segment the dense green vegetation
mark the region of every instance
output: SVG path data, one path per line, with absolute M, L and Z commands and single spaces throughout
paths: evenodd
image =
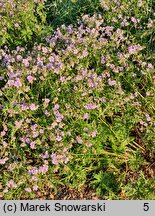
M 1 199 L 50 199 L 59 187 L 73 188 L 80 191 L 85 187 L 95 190 L 97 196 L 101 199 L 155 199 L 155 85 L 154 56 L 155 6 L 151 0 L 93 0 L 48 0 L 22 1 L 12 0 L 8 1 L 2 0 L 0 4 L 0 113 L 0 181 Z

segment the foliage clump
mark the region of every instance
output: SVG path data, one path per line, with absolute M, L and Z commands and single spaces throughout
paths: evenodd
M 115 7 L 111 8 L 109 1 L 101 1 L 100 7 L 106 12 L 92 15 L 86 14 L 77 21 L 76 25 L 69 25 L 63 24 L 54 31 L 47 34 L 43 41 L 36 41 L 30 50 L 27 46 L 19 45 L 19 41 L 28 43 L 28 37 L 22 40 L 18 38 L 14 39 L 18 45 L 11 49 L 5 45 L 0 50 L 0 140 L 1 156 L 0 161 L 2 177 L 3 195 L 4 199 L 35 198 L 42 192 L 45 196 L 49 190 L 59 184 L 80 189 L 86 184 L 90 184 L 103 199 L 150 199 L 154 197 L 153 189 L 154 185 L 154 173 L 155 137 L 154 133 L 155 123 L 154 112 L 155 96 L 155 79 L 152 50 L 147 47 L 151 45 L 146 43 L 145 32 L 152 42 L 149 31 L 154 22 L 152 18 L 139 17 L 141 9 L 151 10 L 149 4 L 139 6 L 138 12 L 135 5 L 139 3 L 135 0 L 128 13 L 129 17 L 126 13 L 127 1 L 123 1 L 122 13 L 117 16 L 118 1 L 112 1 Z M 138 33 L 145 19 L 146 27 L 141 39 Z M 145 182 L 149 190 L 147 198 L 146 193 L 142 194 L 143 189 L 142 182 Z M 113 13 L 115 17 L 108 19 L 108 14 Z M 134 189 L 133 184 L 137 188 L 141 185 L 140 191 Z M 33 22 L 34 26 L 38 21 L 38 17 Z M 9 38 L 7 42 L 3 41 L 3 45 L 9 43 Z

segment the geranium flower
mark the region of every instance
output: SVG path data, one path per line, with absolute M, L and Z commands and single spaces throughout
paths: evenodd
M 98 106 L 94 104 L 88 104 L 84 107 L 87 109 L 91 109 L 89 110 L 93 109 L 96 109 Z
M 30 106 L 29 106 L 32 111 L 37 110 L 38 109 L 38 105 L 37 107 L 36 105 L 32 103 Z

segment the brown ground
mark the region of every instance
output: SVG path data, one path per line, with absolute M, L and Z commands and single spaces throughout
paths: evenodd
M 45 196 L 43 196 L 39 191 L 38 194 L 38 199 L 45 200 L 45 199 L 48 200 L 98 200 L 101 199 L 97 196 L 96 195 L 95 190 L 91 189 L 92 188 L 86 187 L 84 188 L 80 191 L 74 189 L 70 189 L 64 186 L 60 186 L 56 193 L 52 192 L 51 192 Z

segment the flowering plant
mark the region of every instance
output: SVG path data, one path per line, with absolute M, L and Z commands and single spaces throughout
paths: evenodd
M 128 189 L 128 185 L 133 184 L 128 179 L 128 175 L 137 173 L 140 183 L 145 179 L 141 172 L 142 168 L 146 175 L 152 178 L 153 172 L 151 167 L 149 175 L 145 170 L 147 166 L 153 167 L 155 148 L 154 129 L 155 125 L 154 112 L 154 95 L 155 89 L 154 82 L 155 78 L 153 61 L 149 56 L 152 56 L 152 51 L 148 55 L 147 44 L 143 43 L 136 34 L 121 24 L 120 19 L 125 19 L 126 0 L 122 3 L 122 15 L 109 21 L 104 18 L 111 12 L 109 1 L 102 1 L 101 5 L 108 12 L 105 14 L 83 15 L 81 19 L 77 21 L 77 26 L 69 25 L 63 25 L 57 28 L 54 33 L 48 34 L 45 41 L 37 42 L 28 50 L 22 45 L 10 50 L 6 45 L 0 49 L 0 141 L 1 155 L 0 162 L 2 175 L 3 197 L 7 199 L 18 198 L 36 198 L 43 190 L 44 197 L 58 185 L 70 185 L 79 189 L 87 183 L 97 188 L 97 192 L 105 199 L 120 199 L 124 196 L 128 198 L 143 198 L 147 195 L 137 194 L 133 191 Z M 129 26 L 134 25 L 135 31 L 139 32 L 139 10 L 137 17 L 132 17 Z M 155 182 L 149 181 L 148 187 L 152 188 Z M 116 5 L 120 1 L 111 1 Z M 133 179 L 136 187 L 137 180 Z M 131 7 L 131 12 L 135 7 Z M 150 200 L 152 195 L 149 195 Z
M 16 0 L 12 0 L 6 1 L 2 0 L 0 3 L 0 46 L 4 45 L 8 45 L 13 47 L 14 48 L 18 45 L 22 46 L 26 44 L 28 45 L 29 43 L 33 44 L 33 40 L 40 35 L 43 35 L 43 31 L 45 22 L 46 20 L 46 16 L 44 12 L 44 1 L 40 0 L 35 1 L 31 0 L 27 1 L 21 0 L 20 3 Z

